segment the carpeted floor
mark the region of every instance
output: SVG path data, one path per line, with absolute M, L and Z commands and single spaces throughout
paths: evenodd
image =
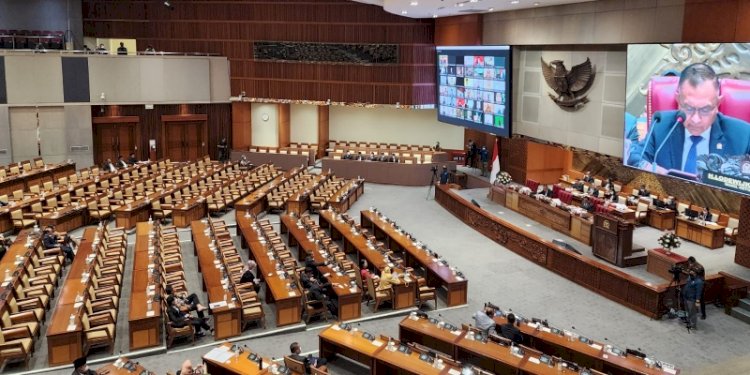
M 708 319 L 699 323 L 699 330 L 691 335 L 676 321 L 655 321 L 587 290 L 582 287 L 531 263 L 498 245 L 465 225 L 435 203 L 427 187 L 407 187 L 367 184 L 364 195 L 349 212 L 358 219 L 360 210 L 374 205 L 466 274 L 469 281 L 468 306 L 446 309 L 442 299 L 436 312 L 453 324 L 470 323 L 472 314 L 488 301 L 526 316 L 547 318 L 552 326 L 574 330 L 580 334 L 624 348 L 639 348 L 650 356 L 672 363 L 683 369 L 683 374 L 748 374 L 750 351 L 750 326 L 729 316 L 713 306 L 708 307 Z M 279 358 L 288 353 L 290 343 L 297 340 L 305 352 L 314 352 L 318 345 L 317 334 L 325 323 L 295 326 L 284 332 L 275 332 L 273 321 L 269 320 L 267 329 L 253 328 L 243 333 L 250 337 L 234 340 L 267 356 Z M 216 344 L 209 338 L 203 338 L 194 345 L 178 344 L 167 352 L 160 348 L 147 355 L 130 355 L 147 368 L 158 374 L 177 370 L 184 359 L 190 359 L 195 363 Z M 398 323 L 404 315 L 375 317 L 363 306 L 363 319 L 375 318 L 360 323 L 361 330 L 398 336 Z M 749 271 L 743 268 L 735 269 L 714 259 L 727 258 L 732 248 L 712 251 L 698 247 L 696 254 L 710 272 L 725 270 L 747 277 Z M 127 356 L 127 303 L 130 291 L 130 280 L 125 278 L 119 319 L 116 352 Z M 31 369 L 41 373 L 69 374 L 72 368 L 46 369 L 46 343 L 43 337 L 37 344 Z M 196 270 L 189 230 L 180 233 L 186 269 Z M 330 366 L 332 374 L 363 374 L 366 370 L 343 360 L 336 360 Z M 486 189 L 461 192 L 478 200 L 483 207 L 495 213 L 503 210 L 490 204 L 484 197 Z M 520 225 L 530 224 L 533 231 L 546 229 L 508 211 L 499 215 Z M 200 273 L 186 272 L 193 277 L 189 282 L 194 291 L 200 291 Z M 109 353 L 91 353 L 91 362 L 107 359 Z M 645 270 L 628 270 L 639 277 L 649 277 Z M 648 227 L 638 237 L 648 243 Z M 551 238 L 562 237 L 556 232 L 540 232 Z M 223 217 L 231 224 L 235 213 L 231 212 Z M 266 317 L 273 317 L 272 310 L 266 306 Z M 5 372 L 17 372 L 21 369 L 8 367 Z M 278 222 L 277 215 L 269 215 L 272 222 Z M 583 244 L 574 244 L 583 253 Z

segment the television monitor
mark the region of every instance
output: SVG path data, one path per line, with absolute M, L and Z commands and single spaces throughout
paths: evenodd
M 511 103 L 511 50 L 510 46 L 437 46 L 437 84 L 438 121 L 466 127 L 506 137 L 511 135 L 510 107 Z
M 631 167 L 744 194 L 750 194 L 750 81 L 745 73 L 750 69 L 750 52 L 744 44 L 722 43 L 702 43 L 698 44 L 634 44 L 627 47 L 626 99 L 624 135 L 623 164 Z

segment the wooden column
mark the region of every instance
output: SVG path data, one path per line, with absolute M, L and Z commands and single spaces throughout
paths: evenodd
M 329 132 L 329 111 L 330 107 L 326 105 L 322 106 L 318 106 L 318 149 L 317 158 L 321 158 L 325 155 L 325 151 L 328 147 L 330 139 Z
M 232 102 L 232 149 L 247 150 L 252 144 L 252 131 L 251 108 L 251 103 L 247 102 Z
M 290 108 L 290 104 L 277 104 L 278 108 L 278 147 L 289 147 L 290 143 L 290 122 L 291 117 Z
M 739 221 L 734 262 L 745 267 L 750 267 L 750 199 L 744 197 L 741 201 L 739 216 Z

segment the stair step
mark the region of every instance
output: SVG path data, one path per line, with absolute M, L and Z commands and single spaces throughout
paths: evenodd
M 739 300 L 739 307 L 744 309 L 746 310 L 750 310 L 750 298 L 744 298 Z
M 730 315 L 745 322 L 749 324 L 750 324 L 750 310 L 748 310 L 741 308 L 733 308 Z

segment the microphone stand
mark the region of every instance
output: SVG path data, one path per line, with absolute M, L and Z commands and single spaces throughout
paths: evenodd
M 654 154 L 652 165 L 652 172 L 656 173 L 656 163 L 657 157 L 660 151 L 666 144 L 668 139 L 670 138 L 674 131 L 677 127 L 677 125 L 682 123 L 684 121 L 676 121 L 672 126 L 672 127 L 665 138 L 664 138 L 659 146 L 656 150 Z

